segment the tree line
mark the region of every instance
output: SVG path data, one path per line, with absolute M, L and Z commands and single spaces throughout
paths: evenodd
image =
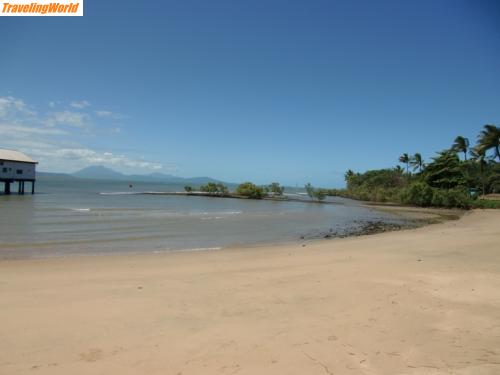
M 500 207 L 500 202 L 477 199 L 488 194 L 500 193 L 500 152 L 499 148 L 500 130 L 498 126 L 488 124 L 483 127 L 478 136 L 475 145 L 471 146 L 468 138 L 461 136 L 457 136 L 450 148 L 440 151 L 427 164 L 420 153 L 413 154 L 403 153 L 398 160 L 405 167 L 397 166 L 393 168 L 368 171 L 364 173 L 356 173 L 349 169 L 345 174 L 347 189 L 331 189 L 326 192 L 331 195 L 338 195 L 357 199 L 382 202 L 391 202 L 424 206 L 453 207 L 467 208 L 472 207 Z
M 199 186 L 197 190 L 201 192 L 216 196 L 226 197 L 227 196 L 236 196 L 255 199 L 261 199 L 265 197 L 275 196 L 276 197 L 282 197 L 286 188 L 277 182 L 273 182 L 269 185 L 259 186 L 251 182 L 245 182 L 238 185 L 234 193 L 230 192 L 228 187 L 221 183 L 208 182 L 207 184 Z M 196 189 L 189 185 L 185 185 L 184 190 L 188 193 L 193 193 Z
M 201 185 L 198 189 L 199 192 L 206 193 L 214 196 L 227 197 L 241 197 L 253 199 L 274 198 L 284 198 L 285 187 L 281 185 L 277 182 L 273 182 L 268 185 L 259 186 L 251 182 L 245 182 L 238 185 L 234 193 L 230 192 L 227 186 L 221 183 L 208 182 L 207 184 Z M 309 182 L 304 188 L 307 194 L 312 200 L 321 201 L 325 199 L 327 194 L 325 189 L 315 189 Z M 189 185 L 185 185 L 184 190 L 188 193 L 195 193 L 196 189 Z

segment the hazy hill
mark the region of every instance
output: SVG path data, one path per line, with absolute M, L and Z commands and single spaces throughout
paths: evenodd
M 122 180 L 127 177 L 123 174 L 103 166 L 90 166 L 80 170 L 76 172 L 72 173 L 72 176 L 82 178 L 100 179 L 113 180 L 118 180 L 116 179 Z
M 90 166 L 68 175 L 74 177 L 92 179 L 94 179 L 128 181 L 160 182 L 166 183 L 185 184 L 197 185 L 204 184 L 208 182 L 223 182 L 209 177 L 195 177 L 187 178 L 160 173 L 157 172 L 143 175 L 133 174 L 135 175 L 128 175 L 113 170 L 113 169 L 102 166 Z

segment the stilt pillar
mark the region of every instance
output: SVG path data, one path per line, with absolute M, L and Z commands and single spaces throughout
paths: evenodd
M 7 180 L 4 184 L 4 192 L 6 195 L 10 194 L 11 190 L 10 192 L 10 182 L 7 182 Z
M 33 179 L 32 184 L 31 188 L 32 187 L 31 195 L 32 194 L 36 193 L 35 192 L 35 182 Z

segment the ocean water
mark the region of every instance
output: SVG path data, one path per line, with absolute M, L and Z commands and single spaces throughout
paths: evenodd
M 44 177 L 37 181 L 37 195 L 0 195 L 0 258 L 52 257 L 70 255 L 151 252 L 179 250 L 207 250 L 239 245 L 252 245 L 299 241 L 303 236 L 310 237 L 329 231 L 341 232 L 350 230 L 364 222 L 378 220 L 389 222 L 401 222 L 401 218 L 360 206 L 357 202 L 339 198 L 330 198 L 331 204 L 312 204 L 304 202 L 281 202 L 185 196 L 145 195 L 136 193 L 155 191 L 183 191 L 183 186 L 165 184 L 141 183 L 135 182 L 131 188 L 126 182 Z M 303 195 L 294 195 L 307 200 Z

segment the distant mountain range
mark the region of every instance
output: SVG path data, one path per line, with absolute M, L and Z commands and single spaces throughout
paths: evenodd
M 156 182 L 182 184 L 187 184 L 198 185 L 205 184 L 209 182 L 213 182 L 218 183 L 223 181 L 214 179 L 210 177 L 195 177 L 187 178 L 160 173 L 152 173 L 144 175 L 130 175 L 124 174 L 103 166 L 89 166 L 71 174 L 41 172 L 37 172 L 37 175 L 41 176 L 47 176 L 61 178 L 67 177 L 72 178 L 79 178 L 105 180 L 127 181 Z

